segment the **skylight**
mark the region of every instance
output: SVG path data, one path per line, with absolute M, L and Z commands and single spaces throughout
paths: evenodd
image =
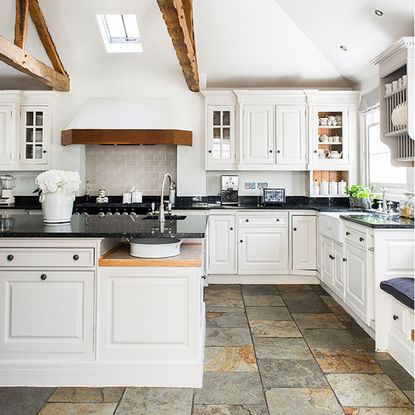
M 139 33 L 137 21 L 135 15 L 124 15 L 121 14 L 117 15 L 97 15 L 98 22 L 105 46 L 107 53 L 135 53 L 142 52 L 143 50 Z

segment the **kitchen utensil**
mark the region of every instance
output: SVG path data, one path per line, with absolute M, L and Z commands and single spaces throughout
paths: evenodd
M 340 143 L 340 137 L 338 136 L 332 136 L 334 137 L 330 137 L 332 138 L 332 142 L 336 144 L 339 143 Z
M 326 181 L 321 181 L 320 184 L 320 194 L 323 195 L 328 195 L 329 193 L 329 183 Z
M 328 143 L 329 141 L 329 137 L 325 134 L 321 135 L 319 138 L 319 142 L 322 143 Z
M 221 190 L 220 194 L 221 198 L 221 204 L 226 205 L 238 205 L 239 175 L 221 175 Z
M 338 193 L 338 182 L 333 181 L 329 183 L 329 194 L 332 195 L 337 195 Z

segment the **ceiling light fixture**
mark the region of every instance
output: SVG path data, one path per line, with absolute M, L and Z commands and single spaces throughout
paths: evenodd
M 375 15 L 380 17 L 384 15 L 383 11 L 382 11 L 378 9 L 377 9 L 374 11 Z
M 340 45 L 340 49 L 343 51 L 347 51 L 348 49 L 346 45 Z

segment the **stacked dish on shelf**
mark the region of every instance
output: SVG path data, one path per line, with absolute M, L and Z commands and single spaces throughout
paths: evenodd
M 399 130 L 407 129 L 408 117 L 407 103 L 406 101 L 402 103 L 397 105 L 393 110 L 391 114 L 391 119 L 393 126 Z

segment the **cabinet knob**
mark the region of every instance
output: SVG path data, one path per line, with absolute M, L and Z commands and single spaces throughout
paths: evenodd
M 209 151 L 207 152 L 211 154 L 212 152 L 212 150 L 207 150 Z
M 14 256 L 10 254 L 10 255 L 7 256 L 7 260 L 10 261 L 12 261 L 14 258 Z
M 47 275 L 46 274 L 42 274 L 40 277 L 42 281 L 43 279 L 43 281 L 47 279 Z
M 206 275 L 202 275 L 201 279 L 202 278 L 204 280 L 206 280 L 207 276 L 206 278 Z
M 399 319 L 399 316 L 395 315 L 393 315 L 393 320 L 395 320 L 395 321 Z
M 230 229 L 232 232 L 234 228 L 232 227 L 230 227 Z
M 243 243 L 243 240 L 241 238 L 240 243 Z
M 279 222 L 281 220 L 278 218 L 276 218 L 276 222 Z
M 277 153 L 280 154 L 280 150 L 277 150 Z
M 295 227 L 294 226 L 293 231 L 297 231 L 297 228 Z
M 249 222 L 249 219 L 244 220 L 247 222 Z
M 361 236 L 359 239 L 360 242 L 363 242 L 364 240 L 363 236 L 362 238 Z
M 349 236 L 350 234 L 350 232 L 346 232 L 346 236 Z
M 332 261 L 333 260 L 336 258 L 334 256 L 330 254 L 329 257 Z
M 80 255 L 76 254 L 74 255 L 73 256 L 73 260 L 78 261 L 79 260 L 79 256 Z
M 347 258 L 343 258 L 343 262 L 347 262 Z
M 272 153 L 273 151 L 274 150 L 269 150 L 269 153 Z
M 43 154 L 46 154 L 48 152 L 45 150 L 43 150 Z
M 315 151 L 313 152 L 317 154 L 317 150 L 313 150 Z

